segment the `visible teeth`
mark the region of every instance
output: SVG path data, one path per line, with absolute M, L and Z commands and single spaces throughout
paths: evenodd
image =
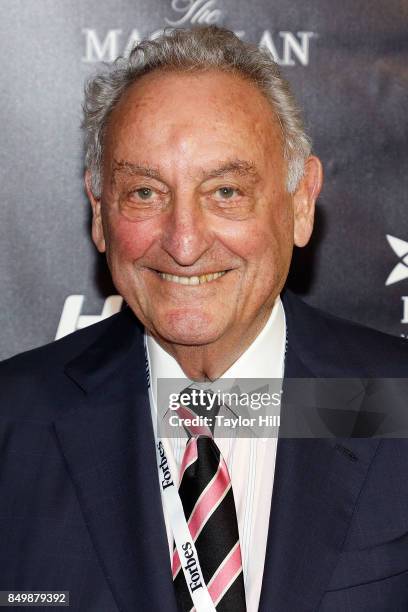
M 218 272 L 199 276 L 180 276 L 164 273 L 159 273 L 160 276 L 165 280 L 174 282 L 185 285 L 197 285 L 201 284 L 215 280 L 224 275 L 226 271 Z

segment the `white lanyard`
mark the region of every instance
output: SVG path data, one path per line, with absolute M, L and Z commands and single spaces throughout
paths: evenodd
M 217 612 L 209 593 L 203 577 L 196 549 L 187 523 L 179 494 L 174 481 L 162 441 L 157 433 L 155 446 L 161 493 L 173 534 L 181 565 L 192 601 L 197 612 Z M 153 414 L 157 416 L 157 408 L 151 386 L 151 377 L 149 374 L 149 397 Z M 146 364 L 150 371 L 149 363 L 146 355 Z

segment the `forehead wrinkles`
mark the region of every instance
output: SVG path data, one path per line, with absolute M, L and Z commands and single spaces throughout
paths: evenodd
M 213 74 L 215 82 L 208 79 L 209 75 L 165 74 L 161 76 L 147 75 L 126 91 L 111 115 L 107 123 L 106 145 L 122 149 L 119 157 L 132 158 L 127 153 L 135 153 L 139 156 L 145 145 L 164 149 L 168 147 L 169 152 L 179 150 L 179 167 L 191 171 L 195 161 L 189 158 L 189 153 L 207 147 L 210 152 L 213 140 L 225 149 L 222 158 L 236 154 L 231 149 L 233 144 L 241 147 L 240 158 L 246 147 L 262 157 L 269 157 L 271 145 L 275 150 L 279 142 L 283 154 L 283 142 L 281 130 L 276 116 L 269 102 L 259 88 L 250 82 L 230 74 L 225 75 Z M 144 141 L 141 151 L 137 151 L 138 140 Z M 199 135 L 202 128 L 207 128 L 203 135 Z M 156 164 L 158 159 L 149 160 Z M 166 162 L 162 157 L 160 163 Z

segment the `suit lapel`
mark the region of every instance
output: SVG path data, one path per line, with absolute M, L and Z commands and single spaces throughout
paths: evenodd
M 104 336 L 66 367 L 67 374 L 84 392 L 82 405 L 54 422 L 55 431 L 79 500 L 81 509 L 104 574 L 111 589 L 119 610 L 126 612 L 142 609 L 165 609 L 170 612 L 177 611 L 170 568 L 169 554 L 157 473 L 153 430 L 144 369 L 143 336 L 132 316 L 127 313 L 118 316 Z
M 281 438 L 278 443 L 273 493 L 262 590 L 259 611 L 266 612 L 272 609 L 276 612 L 307 612 L 317 610 L 326 589 L 344 543 L 360 491 L 380 440 L 355 438 L 287 439 Z M 292 304 L 284 300 L 288 334 L 288 346 L 285 364 L 285 378 L 308 378 L 318 376 L 342 376 L 341 364 L 336 372 L 328 373 L 318 367 L 315 346 L 306 345 L 303 350 L 299 345 L 299 338 L 305 335 L 304 326 L 308 325 L 308 331 L 315 341 L 321 331 L 311 328 L 313 320 L 307 320 L 300 309 L 294 321 Z M 305 354 L 310 356 L 306 365 Z

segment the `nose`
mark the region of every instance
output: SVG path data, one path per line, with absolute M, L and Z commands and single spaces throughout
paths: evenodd
M 162 247 L 174 260 L 179 266 L 193 266 L 211 246 L 211 233 L 202 210 L 194 197 L 188 197 L 184 196 L 176 198 L 166 219 L 166 223 L 163 229 L 162 243 Z

